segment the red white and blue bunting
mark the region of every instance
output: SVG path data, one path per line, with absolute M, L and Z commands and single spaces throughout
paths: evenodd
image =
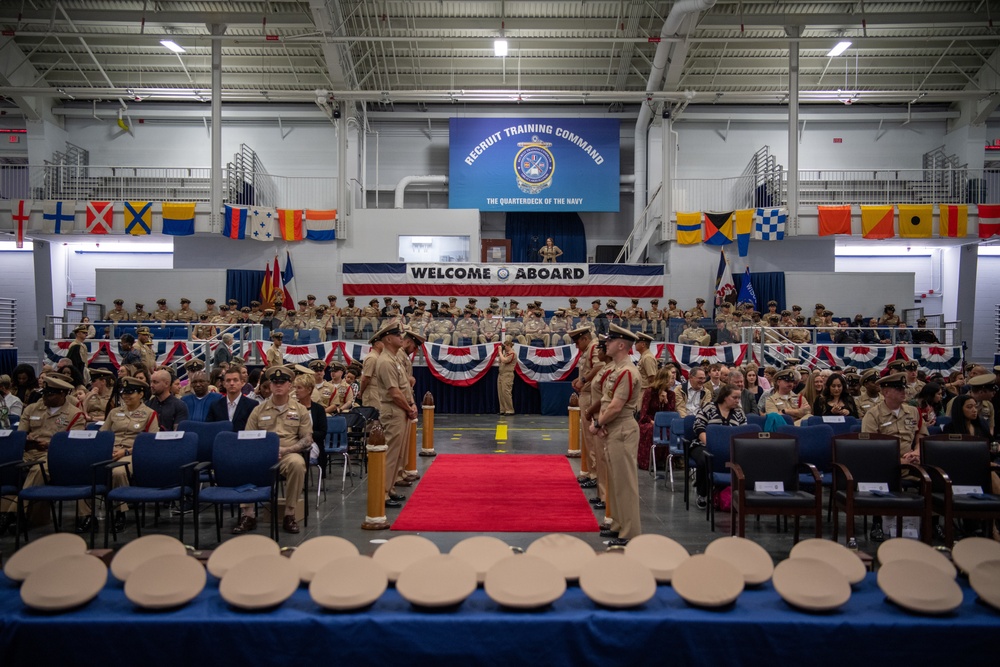
M 516 371 L 525 382 L 534 387 L 540 382 L 552 382 L 564 380 L 576 366 L 578 360 L 579 352 L 575 345 L 568 345 L 546 348 L 515 344 L 514 349 L 516 360 Z
M 499 344 L 490 343 L 464 347 L 454 347 L 433 343 L 424 343 L 423 350 L 430 372 L 438 379 L 449 384 L 459 386 L 468 386 L 476 383 L 487 374 L 498 356 Z
M 678 362 L 685 377 L 690 369 L 705 362 L 740 366 L 750 354 L 759 365 L 783 366 L 785 357 L 798 356 L 807 367 L 852 366 L 860 370 L 881 367 L 895 359 L 916 360 L 923 371 L 946 373 L 962 369 L 964 350 L 959 346 L 907 345 L 892 346 L 832 345 L 764 345 L 761 358 L 761 346 L 740 344 L 714 347 L 705 347 L 656 342 L 652 344 L 651 351 L 658 360 Z M 499 343 L 491 343 L 466 347 L 453 347 L 427 343 L 422 349 L 430 371 L 438 379 L 450 385 L 469 386 L 483 378 L 495 363 L 499 352 Z M 538 383 L 566 380 L 576 366 L 579 354 L 575 346 L 567 345 L 549 348 L 515 345 L 516 371 L 526 383 L 536 387 Z M 366 343 L 346 341 L 332 341 L 305 345 L 283 346 L 285 363 L 304 363 L 313 359 L 322 359 L 329 364 L 339 352 L 348 362 L 361 362 L 371 349 Z M 162 340 L 152 342 L 158 364 L 174 364 L 194 358 L 208 360 L 217 344 L 198 341 Z M 103 341 L 86 341 L 88 363 L 109 363 L 117 369 L 120 364 L 121 354 L 117 340 Z M 71 340 L 45 341 L 45 356 L 54 363 L 67 356 Z M 266 351 L 265 342 L 255 341 L 244 346 L 242 355 L 249 363 L 255 351 L 262 359 Z M 640 356 L 632 349 L 633 361 Z
M 742 364 L 748 350 L 747 344 L 739 344 L 711 347 L 705 347 L 667 343 L 666 347 L 669 358 L 680 366 L 683 376 L 687 377 L 689 370 L 695 366 L 699 366 L 705 362 L 712 363 L 723 363 L 730 366 Z

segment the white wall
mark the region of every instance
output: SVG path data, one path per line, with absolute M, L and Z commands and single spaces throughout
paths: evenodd
M 0 292 L 6 298 L 17 299 L 16 310 L 17 325 L 15 331 L 15 344 L 18 349 L 19 362 L 36 363 L 41 351 L 34 349 L 37 338 L 36 313 L 32 243 L 26 242 L 23 249 L 16 249 L 13 242 L 1 242 L 0 247 L 0 280 L 3 286 Z
M 147 312 L 156 309 L 156 300 L 161 297 L 168 299 L 168 308 L 176 310 L 180 307 L 179 298 L 186 297 L 192 300 L 192 309 L 199 311 L 204 309 L 204 299 L 211 297 L 222 303 L 225 295 L 226 274 L 224 269 L 188 269 L 184 270 L 164 269 L 121 269 L 109 268 L 96 270 L 97 302 L 105 304 L 110 309 L 115 298 L 123 298 L 125 309 L 131 311 L 137 301 L 145 304 Z
M 992 363 L 994 356 L 998 351 L 996 341 L 997 327 L 996 305 L 1000 305 L 1000 256 L 996 247 L 987 248 L 981 247 L 978 259 L 978 272 L 974 295 L 975 301 L 975 322 L 972 337 L 973 343 L 969 352 L 971 359 L 975 361 Z M 964 298 L 972 298 L 971 289 L 969 294 L 964 295 Z
M 822 303 L 838 317 L 852 316 L 858 313 L 868 316 L 877 316 L 882 314 L 885 304 L 894 303 L 898 314 L 913 304 L 913 273 L 881 273 L 875 281 L 869 273 L 842 273 L 838 269 L 837 273 L 815 272 L 785 272 L 786 304 L 800 304 L 807 315 L 816 303 Z

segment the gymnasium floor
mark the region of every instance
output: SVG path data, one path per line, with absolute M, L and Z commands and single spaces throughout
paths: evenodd
M 567 418 L 530 415 L 503 417 L 492 415 L 436 415 L 434 448 L 439 453 L 470 454 L 493 454 L 499 457 L 523 454 L 566 454 L 568 442 Z M 281 546 L 294 546 L 316 535 L 338 535 L 356 544 L 362 553 L 372 553 L 379 542 L 404 533 L 390 530 L 366 531 L 360 528 L 366 513 L 366 484 L 355 476 L 353 487 L 349 478 L 341 495 L 341 466 L 335 463 L 326 484 L 327 495 L 315 506 L 315 468 L 313 475 L 308 527 L 301 521 L 299 535 L 281 533 Z M 701 552 L 714 538 L 729 534 L 729 512 L 717 514 L 716 532 L 712 533 L 704 511 L 695 509 L 693 494 L 690 511 L 685 510 L 683 498 L 683 473 L 675 471 L 675 491 L 661 479 L 654 481 L 648 471 L 638 471 L 643 532 L 667 535 L 683 544 L 691 553 Z M 761 544 L 777 560 L 786 558 L 793 544 L 791 521 L 788 532 L 777 532 L 774 518 L 764 517 L 758 525 L 748 519 L 747 537 Z M 202 548 L 211 549 L 217 546 L 213 516 L 210 509 L 201 515 L 200 539 Z M 159 533 L 177 536 L 177 516 L 163 516 L 158 527 L 152 526 L 152 512 L 150 508 L 144 534 Z M 462 539 L 477 533 L 431 532 L 422 534 L 435 542 L 445 552 Z M 541 533 L 490 533 L 514 546 L 527 547 Z M 574 534 L 599 550 L 604 550 L 606 539 L 595 533 Z M 0 554 L 5 560 L 14 550 L 13 534 L 9 533 L 0 539 Z M 801 539 L 813 537 L 814 525 L 810 519 L 802 518 Z M 860 550 L 873 553 L 877 547 L 862 536 L 859 520 L 858 534 Z M 229 530 L 236 521 L 225 511 L 223 523 L 223 540 L 231 537 Z M 133 516 L 131 512 L 124 537 L 133 540 L 136 535 Z M 418 457 L 418 470 L 423 471 L 435 461 L 434 457 Z M 190 521 L 185 519 L 185 542 L 193 544 Z M 66 504 L 64 526 L 72 525 L 72 506 Z M 387 508 L 386 515 L 391 523 L 402 509 Z M 498 426 L 507 426 L 507 440 L 498 440 Z M 32 530 L 31 535 L 48 534 L 51 526 Z M 579 472 L 580 459 L 569 459 L 575 473 Z M 267 534 L 267 524 L 259 522 L 256 533 Z M 104 525 L 102 521 L 97 546 L 102 546 Z M 832 526 L 828 523 L 824 529 L 825 537 L 831 536 Z M 400 490 L 409 495 L 418 487 L 419 480 L 412 488 Z M 585 489 L 580 494 L 593 495 L 595 489 Z M 594 515 L 603 518 L 603 509 Z

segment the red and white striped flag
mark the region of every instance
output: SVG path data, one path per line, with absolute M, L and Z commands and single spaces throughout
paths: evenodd
M 978 236 L 982 239 L 986 239 L 996 235 L 1000 235 L 1000 205 L 994 204 L 990 205 L 984 204 L 978 204 L 979 230 Z

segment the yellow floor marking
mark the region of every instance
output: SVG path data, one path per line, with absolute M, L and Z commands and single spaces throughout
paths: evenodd
M 506 440 L 508 436 L 508 429 L 507 425 L 503 424 L 499 424 L 496 426 L 495 439 L 498 440 Z
M 509 431 L 544 431 L 548 432 L 555 431 L 567 431 L 569 428 L 559 429 L 553 429 L 552 427 L 542 428 L 518 428 L 505 425 Z M 469 427 L 467 428 L 462 427 L 458 428 L 448 429 L 454 431 L 486 431 L 495 430 L 495 427 Z
M 506 450 L 499 449 L 497 449 L 493 451 L 495 452 L 493 453 L 506 453 Z

